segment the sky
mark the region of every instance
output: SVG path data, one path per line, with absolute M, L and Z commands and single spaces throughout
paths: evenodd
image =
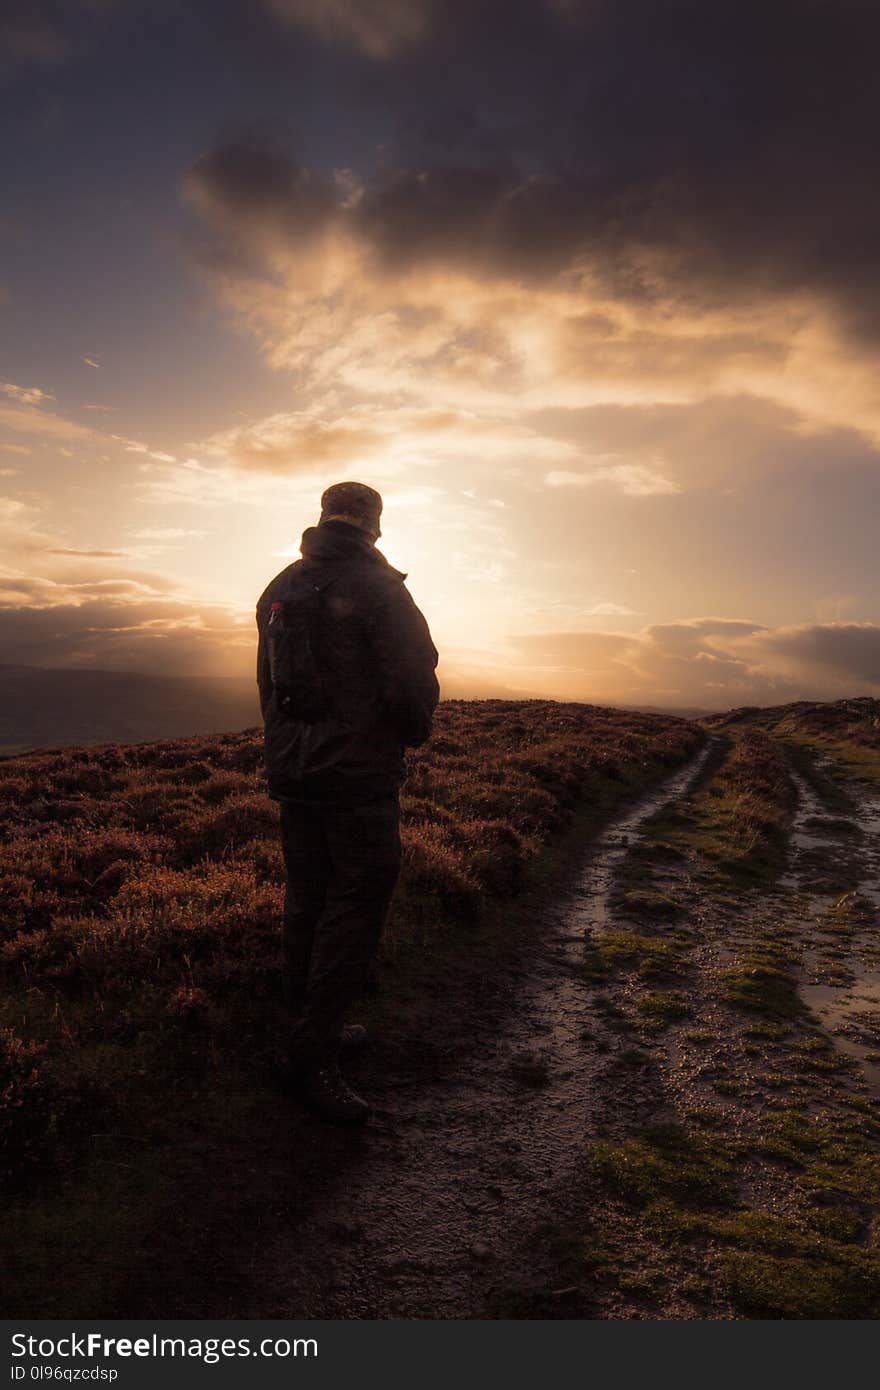
M 438 645 L 443 695 L 557 698 L 700 709 L 880 694 L 880 372 L 880 182 L 877 178 L 879 8 L 862 0 L 534 0 L 7 0 L 0 23 L 0 101 L 7 160 L 0 215 L 0 660 L 33 665 L 248 677 L 255 669 L 254 603 L 268 580 L 294 558 L 329 483 L 357 478 L 385 498 L 379 549 L 402 571 Z

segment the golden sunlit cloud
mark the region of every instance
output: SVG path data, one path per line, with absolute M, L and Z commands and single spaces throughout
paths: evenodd
M 579 453 L 573 444 L 548 438 L 516 420 L 446 408 L 382 406 L 363 404 L 344 410 L 337 407 L 331 419 L 322 408 L 275 416 L 216 435 L 203 443 L 204 452 L 244 468 L 289 474 L 307 470 L 323 472 L 329 467 L 368 465 L 389 479 L 406 467 L 438 467 L 455 460 L 471 459 L 516 465 L 558 462 L 577 459 Z
M 94 550 L 71 548 L 59 548 L 50 548 L 47 553 L 54 555 L 73 556 L 79 556 L 89 558 L 127 558 L 130 552 L 119 550 Z
M 542 687 L 550 686 L 559 698 L 587 698 L 587 691 L 594 691 L 596 698 L 636 704 L 658 699 L 659 703 L 713 709 L 734 705 L 783 703 L 793 698 L 837 699 L 842 691 L 871 695 L 880 694 L 880 624 L 817 624 L 768 629 L 744 620 L 705 618 L 678 624 L 656 625 L 634 634 L 567 633 L 535 634 L 513 639 L 531 667 L 540 671 Z
M 563 470 L 554 470 L 545 475 L 548 486 L 556 488 L 590 486 L 599 482 L 607 481 L 618 485 L 623 493 L 629 496 L 649 496 L 674 493 L 680 490 L 676 483 L 643 465 L 627 463 L 600 462 L 586 471 L 576 473 Z
M 60 61 L 107 45 L 107 71 L 122 72 L 141 23 L 134 6 L 61 6 L 44 24 L 16 0 L 3 81 L 24 64 L 55 64 L 59 109 L 9 136 L 20 150 L 21 209 L 0 226 L 11 254 L 4 303 L 22 330 L 0 391 L 4 635 L 20 661 L 39 661 L 53 631 L 61 663 L 251 674 L 254 601 L 275 568 L 294 559 L 327 484 L 354 477 L 384 495 L 381 548 L 407 578 L 438 642 L 444 693 L 518 693 L 702 708 L 877 686 L 876 520 L 880 482 L 880 301 L 876 273 L 876 19 L 864 5 L 691 4 L 683 27 L 647 0 L 617 6 L 585 0 L 271 0 L 224 7 L 210 39 L 233 75 L 234 117 L 186 23 L 166 17 L 180 40 L 177 79 L 160 70 L 170 119 L 159 123 L 139 84 L 112 83 L 112 139 L 144 122 L 144 143 L 131 139 L 132 197 L 99 147 L 77 145 L 75 65 Z M 45 180 L 54 150 L 62 213 L 54 230 L 44 215 Z M 154 141 L 161 191 L 137 163 Z M 199 153 L 193 130 L 230 132 Z M 262 110 L 277 113 L 276 131 L 250 123 Z M 30 308 L 18 285 L 42 285 Z
M 696 403 L 711 394 L 767 396 L 820 424 L 841 423 L 880 435 L 880 412 L 873 361 L 851 337 L 828 300 L 804 288 L 737 292 L 725 300 L 678 293 L 660 248 L 632 250 L 648 294 L 609 293 L 609 273 L 574 242 L 561 262 L 536 259 L 537 273 L 526 280 L 506 273 L 504 256 L 487 265 L 476 242 L 455 221 L 470 192 L 464 176 L 439 187 L 432 196 L 450 199 L 434 229 L 419 201 L 418 180 L 376 191 L 374 209 L 277 154 L 260 148 L 228 147 L 199 160 L 183 182 L 185 195 L 225 255 L 202 255 L 220 295 L 257 335 L 272 366 L 286 368 L 316 391 L 339 388 L 372 400 L 403 396 L 425 405 L 484 410 L 583 408 L 592 404 Z M 398 235 L 397 218 L 417 249 L 402 245 L 389 262 L 387 239 Z M 472 173 L 488 185 L 485 196 L 505 201 L 488 174 Z M 478 226 L 479 236 L 499 237 L 491 220 Z
M 94 431 L 73 421 L 30 407 L 0 407 L 0 428 L 8 429 L 15 434 L 38 435 L 53 439 L 93 441 L 101 437 Z
M 54 396 L 37 387 L 24 388 L 10 383 L 0 383 L 0 391 L 21 405 L 32 406 L 55 400 Z

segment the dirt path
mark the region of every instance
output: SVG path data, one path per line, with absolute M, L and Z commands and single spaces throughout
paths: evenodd
M 564 871 L 564 884 L 531 924 L 525 895 L 507 947 L 468 957 L 467 935 L 433 995 L 423 986 L 395 994 L 398 1015 L 347 1072 L 376 1110 L 363 1132 L 332 1128 L 272 1092 L 242 1093 L 228 1123 L 222 1105 L 204 1116 L 176 1167 L 161 1212 L 119 1292 L 119 1305 L 146 1315 L 320 1318 L 730 1318 L 742 1316 L 866 1316 L 861 1252 L 869 1246 L 876 1140 L 871 1097 L 880 1060 L 877 1004 L 880 798 L 854 787 L 851 801 L 824 797 L 793 768 L 798 795 L 785 871 L 775 881 L 731 883 L 691 836 L 723 774 L 724 740 L 713 736 L 694 759 L 611 823 Z M 648 1162 L 647 1197 L 628 1196 L 630 1162 Z M 754 1009 L 735 998 L 739 986 L 764 988 L 767 963 L 771 996 Z M 685 1136 L 670 1163 L 651 1135 Z M 818 1293 L 798 1250 L 823 1263 Z M 736 1281 L 762 1287 L 757 1305 Z M 659 1198 L 663 1211 L 646 1221 L 642 1210 Z
M 805 945 L 801 997 L 841 1052 L 855 1060 L 871 1094 L 880 1099 L 880 944 L 875 927 L 875 915 L 880 906 L 880 798 L 861 795 L 849 817 L 834 816 L 802 776 L 794 774 L 799 794 L 799 810 L 793 838 L 793 867 L 783 885 L 801 893 L 802 913 L 814 929 Z M 821 759 L 816 763 L 820 774 L 824 771 Z
M 372 1047 L 345 1068 L 376 1111 L 362 1132 L 329 1127 L 275 1089 L 271 1069 L 275 1022 L 253 1038 L 252 1059 L 236 1070 L 217 1065 L 217 1085 L 142 1093 L 144 1126 L 99 1135 L 86 1172 L 70 1172 L 70 1245 L 84 1250 L 70 1299 L 62 1281 L 47 1314 L 161 1317 L 421 1319 L 452 1318 L 689 1318 L 871 1316 L 880 1290 L 876 1212 L 880 1199 L 880 789 L 854 780 L 844 757 L 826 768 L 815 744 L 761 734 L 751 753 L 750 734 L 718 728 L 695 757 L 585 843 L 587 818 L 575 820 L 537 876 L 505 910 L 467 927 L 396 979 Z M 90 1211 L 104 1212 L 107 1189 L 122 1195 L 92 1241 Z M 797 793 L 793 816 L 786 761 Z
M 576 1290 L 569 1315 L 614 1318 L 682 1318 L 866 1316 L 872 1298 L 863 1289 L 877 1277 L 870 1256 L 875 1247 L 878 1083 L 880 1079 L 880 938 L 877 908 L 880 901 L 880 797 L 852 782 L 842 810 L 838 784 L 829 800 L 791 766 L 797 797 L 785 871 L 774 883 L 723 891 L 698 852 L 652 863 L 652 891 L 677 901 L 673 923 L 622 922 L 627 931 L 654 931 L 680 954 L 667 982 L 675 1009 L 649 1029 L 640 1008 L 651 985 L 634 972 L 618 982 L 615 1026 L 644 1063 L 631 1073 L 630 1098 L 639 1097 L 639 1124 L 630 1127 L 606 1075 L 593 1116 L 602 1138 L 621 1145 L 592 1194 L 595 1220 L 582 1223 L 580 1231 L 598 1233 L 603 1259 Z M 628 1144 L 667 1126 L 689 1136 L 682 1150 L 682 1165 L 697 1155 L 692 1192 L 681 1182 L 667 1217 L 648 1222 L 619 1195 L 632 1187 L 621 1163 Z M 707 1153 L 711 1180 L 732 1185 L 735 1218 L 726 1219 L 712 1198 L 704 1216 L 699 1186 L 707 1177 Z M 666 1171 L 645 1201 L 667 1201 L 676 1188 Z M 674 821 L 650 827 L 650 834 L 675 838 Z M 692 1246 L 681 1234 L 693 1221 L 704 1236 Z M 851 1244 L 822 1245 L 817 1230 Z M 813 767 L 822 781 L 821 757 Z
M 474 1011 L 471 1044 L 464 1052 L 450 1047 L 450 1061 L 429 1076 L 415 1072 L 406 1058 L 384 1066 L 379 1080 L 376 1059 L 366 1058 L 352 1074 L 378 1110 L 364 1134 L 332 1136 L 325 1181 L 293 1231 L 287 1222 L 261 1246 L 261 1255 L 251 1272 L 255 1302 L 242 1315 L 368 1318 L 475 1318 L 498 1315 L 511 1288 L 553 1279 L 546 1242 L 523 1247 L 525 1232 L 576 1226 L 586 1194 L 580 1176 L 586 1139 L 596 1131 L 598 1103 L 611 1052 L 625 1045 L 603 1026 L 592 1005 L 595 992 L 582 973 L 585 936 L 606 924 L 615 873 L 644 822 L 666 803 L 684 795 L 704 764 L 711 742 L 695 758 L 608 827 L 596 841 L 574 884 L 548 912 L 535 948 L 509 968 L 506 980 L 489 982 L 486 990 L 514 1001 L 499 1016 L 488 997 L 485 1013 Z M 633 1118 L 640 1103 L 637 1090 L 619 1098 L 619 1110 Z

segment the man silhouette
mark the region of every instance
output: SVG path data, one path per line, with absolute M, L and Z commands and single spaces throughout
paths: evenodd
M 303 532 L 300 559 L 272 580 L 257 603 L 258 648 L 257 678 L 265 727 L 265 763 L 269 795 L 280 802 L 282 843 L 287 875 L 283 931 L 285 996 L 293 1014 L 288 1078 L 298 1096 L 330 1120 L 360 1123 L 370 1107 L 350 1090 L 338 1069 L 344 1015 L 364 988 L 400 872 L 399 789 L 406 772 L 404 750 L 427 740 L 440 691 L 435 673 L 438 657 L 425 620 L 403 584 L 406 575 L 393 568 L 374 544 L 380 535 L 381 496 L 362 483 L 344 481 L 323 492 L 319 524 Z M 319 698 L 307 718 L 289 713 L 291 701 L 272 681 L 272 623 L 283 623 L 295 585 L 314 599 L 306 637 L 287 637 L 303 646 L 301 657 L 317 670 Z

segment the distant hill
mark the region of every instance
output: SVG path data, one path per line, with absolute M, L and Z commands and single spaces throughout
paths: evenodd
M 738 724 L 754 724 L 784 734 L 802 734 L 825 740 L 844 739 L 857 743 L 880 745 L 880 700 L 873 697 L 858 696 L 829 702 L 798 701 L 771 707 L 741 707 L 705 717 L 703 722 L 709 727 L 715 729 Z
M 262 724 L 255 680 L 237 677 L 176 677 L 96 669 L 42 668 L 0 663 L 0 756 L 36 749 L 112 742 L 133 743 L 192 735 L 237 731 Z M 443 699 L 547 699 L 532 691 L 485 683 L 479 679 L 443 674 L 441 694 Z M 694 719 L 708 714 L 706 710 L 661 708 L 654 706 L 622 706 L 623 710 Z
M 0 663 L 0 755 L 21 752 L 29 749 L 117 742 L 139 742 L 197 734 L 238 731 L 261 723 L 256 681 L 243 678 L 173 677 L 104 670 L 45 669 Z
M 621 708 L 633 710 L 637 712 L 673 716 L 689 720 L 697 720 L 713 716 L 715 712 L 701 707 L 640 705 L 638 706 L 621 706 Z

